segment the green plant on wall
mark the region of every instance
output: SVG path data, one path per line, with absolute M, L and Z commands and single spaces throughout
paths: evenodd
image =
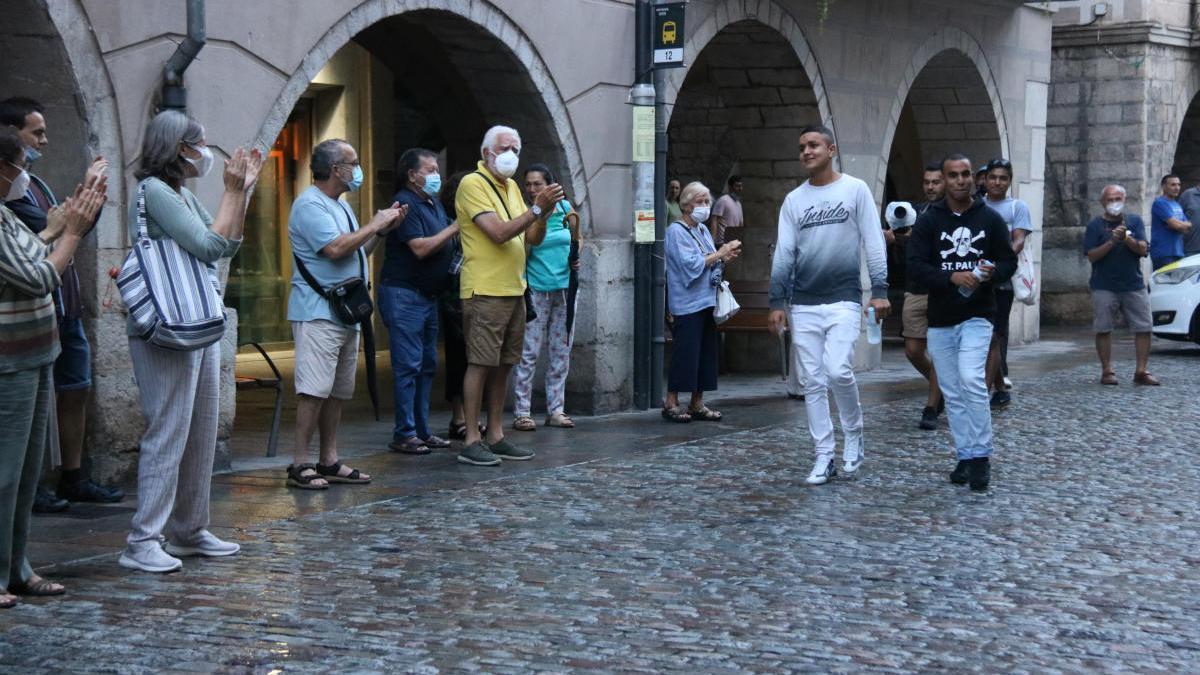
M 819 24 L 823 25 L 828 17 L 830 7 L 835 0 L 817 0 L 818 8 L 818 16 Z

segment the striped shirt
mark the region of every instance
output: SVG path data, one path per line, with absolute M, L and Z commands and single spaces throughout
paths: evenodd
M 48 247 L 6 207 L 0 205 L 0 375 L 40 367 L 53 362 L 60 352 L 54 303 L 51 294 L 61 283 L 59 274 L 47 258 Z

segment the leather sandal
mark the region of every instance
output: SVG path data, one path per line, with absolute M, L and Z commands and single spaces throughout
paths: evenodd
M 1100 379 L 1100 384 L 1114 386 L 1118 385 L 1118 380 L 1116 374 L 1110 371 L 1103 373 Z
M 35 576 L 28 581 L 23 583 L 10 584 L 9 592 L 18 595 L 34 597 L 45 597 L 61 595 L 65 593 L 66 588 L 62 585 L 39 576 Z
M 287 486 L 307 490 L 323 490 L 329 488 L 329 482 L 316 471 L 315 465 L 311 464 L 303 464 L 299 465 L 289 465 L 286 470 L 287 474 Z M 318 484 L 313 482 L 319 480 L 325 481 Z
M 15 594 L 0 592 L 0 609 L 9 609 L 19 604 L 20 600 Z
M 536 424 L 532 418 L 526 415 L 516 417 L 513 423 L 513 429 L 520 431 L 536 431 Z
M 547 416 L 544 425 L 548 427 L 569 428 L 574 428 L 576 423 L 568 416 L 561 412 L 553 414 Z
M 678 423 L 690 423 L 693 419 L 683 406 L 677 406 L 673 408 L 663 408 L 661 413 L 663 418 L 666 420 Z
M 327 466 L 319 463 L 315 465 L 315 469 L 320 476 L 326 479 L 329 483 L 360 484 L 370 483 L 371 478 L 358 470 L 347 467 L 339 461 Z M 347 469 L 348 473 L 342 474 L 341 472 L 343 468 Z
M 710 409 L 705 406 L 695 409 L 689 409 L 688 413 L 695 421 L 703 421 L 718 422 L 722 420 L 723 416 L 721 412 Z

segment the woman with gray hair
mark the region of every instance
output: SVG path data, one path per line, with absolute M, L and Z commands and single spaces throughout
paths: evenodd
M 183 566 L 177 555 L 226 556 L 238 553 L 239 545 L 221 540 L 208 531 L 210 486 L 216 442 L 220 364 L 220 342 L 187 352 L 161 348 L 140 338 L 131 320 L 127 331 L 133 366 L 147 428 L 139 444 L 138 503 L 125 551 L 119 559 L 120 566 L 150 572 L 171 572 Z M 178 111 L 165 111 L 153 117 L 146 130 L 136 176 L 140 181 L 129 211 L 130 233 L 137 233 L 139 219 L 144 217 L 147 233 L 152 240 L 169 239 L 203 263 L 212 263 L 235 254 L 241 242 L 248 196 L 264 161 L 260 151 L 238 148 L 224 166 L 224 191 L 215 217 L 211 216 L 192 192 L 182 185 L 185 180 L 205 177 L 215 161 L 207 145 L 204 129 L 197 121 Z M 161 545 L 166 534 L 167 551 Z
M 674 422 L 721 421 L 721 413 L 705 407 L 702 393 L 717 389 L 717 336 L 713 312 L 716 302 L 716 286 L 720 283 L 725 263 L 736 259 L 740 253 L 741 242 L 734 240 L 716 248 L 706 224 L 710 214 L 712 199 L 709 189 L 700 182 L 692 182 L 682 189 L 679 200 L 682 217 L 667 228 L 664 241 L 669 311 L 674 318 L 671 362 L 668 374 L 668 390 L 662 412 L 663 418 Z M 679 405 L 678 392 L 691 392 L 691 401 L 686 409 Z

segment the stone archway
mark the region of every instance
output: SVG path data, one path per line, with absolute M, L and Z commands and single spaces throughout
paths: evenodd
M 940 30 L 917 50 L 904 73 L 889 115 L 889 123 L 881 147 L 881 160 L 873 189 L 875 194 L 884 195 L 893 167 L 889 167 L 896 147 L 896 133 L 905 123 L 917 133 L 928 132 L 939 125 L 950 125 L 949 129 L 938 138 L 919 154 L 926 162 L 937 158 L 953 147 L 969 155 L 973 147 L 987 155 L 994 148 L 996 154 L 1009 157 L 1008 130 L 999 91 L 983 50 L 972 36 L 956 28 L 948 27 Z M 991 155 L 982 159 L 971 157 L 975 163 L 988 161 Z M 920 165 L 916 164 L 908 169 L 920 174 Z M 983 115 L 985 105 L 990 111 L 990 115 Z M 928 105 L 920 110 L 917 105 Z M 909 163 L 913 164 L 909 151 Z
M 556 84 L 529 37 L 505 14 L 488 2 L 463 3 L 453 0 L 364 0 L 330 28 L 310 50 L 290 77 L 260 127 L 256 140 L 259 145 L 270 146 L 285 124 L 295 106 L 314 78 L 335 53 L 360 34 L 384 20 L 419 12 L 427 16 L 440 16 L 443 30 L 441 36 L 452 42 L 462 37 L 455 27 L 476 32 L 494 42 L 504 64 L 484 74 L 516 75 L 523 80 L 520 84 L 529 95 L 536 98 L 542 110 L 538 112 L 549 127 L 542 135 L 556 143 L 566 175 L 562 177 L 574 201 L 581 203 L 585 222 L 591 222 L 586 179 L 581 153 L 565 102 Z M 491 113 L 499 117 L 488 122 L 502 123 L 511 118 L 497 110 Z M 522 129 L 523 136 L 530 131 Z

